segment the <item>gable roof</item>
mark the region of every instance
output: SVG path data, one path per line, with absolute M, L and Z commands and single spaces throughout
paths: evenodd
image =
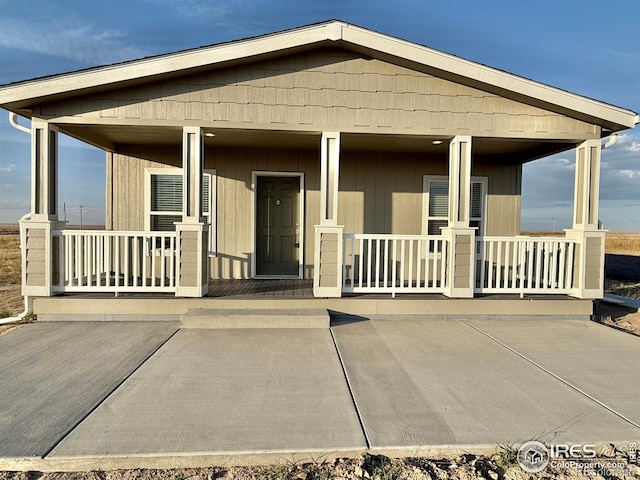
M 640 120 L 637 114 L 629 110 L 582 96 L 394 37 L 336 20 L 325 22 L 255 37 L 105 66 L 97 67 L 14 83 L 0 87 L 0 106 L 14 112 L 30 116 L 29 107 L 44 101 L 65 98 L 94 91 L 116 88 L 238 63 L 243 63 L 325 46 L 342 48 L 434 75 L 601 126 L 610 133 L 634 127 Z

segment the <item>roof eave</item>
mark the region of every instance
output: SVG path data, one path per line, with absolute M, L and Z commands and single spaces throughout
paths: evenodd
M 149 58 L 24 82 L 0 88 L 0 106 L 15 112 L 48 98 L 67 93 L 108 87 L 205 67 L 212 67 L 230 62 L 249 59 L 280 52 L 339 42 L 345 46 L 424 66 L 435 71 L 440 71 L 488 90 L 508 92 L 521 98 L 543 103 L 568 113 L 573 112 L 613 132 L 635 127 L 638 122 L 638 115 L 634 112 L 543 84 L 420 45 L 339 21 L 332 21 L 247 39 Z

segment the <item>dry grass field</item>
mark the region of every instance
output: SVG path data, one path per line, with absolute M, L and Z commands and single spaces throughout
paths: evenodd
M 611 232 L 606 234 L 606 253 L 615 254 L 625 254 L 629 255 L 640 256 L 640 233 L 627 233 Z
M 11 316 L 20 313 L 23 309 L 23 301 L 20 293 L 21 271 L 21 261 L 19 243 L 19 235 L 13 234 L 0 234 L 0 318 Z

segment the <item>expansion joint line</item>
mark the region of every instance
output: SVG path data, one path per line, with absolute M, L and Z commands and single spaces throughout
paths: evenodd
M 510 351 L 561 382 L 586 397 L 633 426 L 640 429 L 640 425 L 589 394 L 556 374 L 552 372 L 533 360 L 497 339 L 488 333 L 470 323 L 465 320 L 461 321 Z
M 41 458 L 44 459 L 74 430 L 89 416 L 113 394 L 125 382 L 134 374 L 172 338 L 181 330 L 178 327 L 175 332 L 174 332 L 145 358 L 130 372 L 125 376 L 109 391 L 100 399 L 83 415 L 75 422 L 55 441 L 51 447 L 42 454 Z
M 348 373 L 345 366 L 341 353 L 336 341 L 332 328 L 330 327 L 329 329 L 334 346 L 344 375 L 351 399 L 355 409 L 356 414 L 364 436 L 367 450 L 371 450 L 371 444 L 363 419 L 350 382 Z

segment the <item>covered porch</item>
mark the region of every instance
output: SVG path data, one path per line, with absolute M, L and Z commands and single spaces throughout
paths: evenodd
M 339 297 L 352 294 L 437 294 L 452 298 L 470 298 L 484 294 L 555 294 L 586 298 L 601 298 L 603 285 L 604 232 L 598 229 L 598 198 L 600 139 L 577 142 L 553 140 L 486 139 L 459 135 L 451 137 L 292 132 L 209 129 L 200 127 L 140 127 L 127 129 L 101 126 L 55 125 L 34 120 L 32 213 L 20 223 L 24 236 L 24 295 L 43 296 L 77 292 L 140 293 L 168 293 L 180 297 L 200 297 L 212 294 L 212 288 L 221 278 L 212 277 L 212 263 L 236 262 L 246 265 L 236 279 L 261 279 L 254 269 L 256 250 L 241 260 L 212 249 L 211 237 L 217 237 L 221 217 L 230 213 L 225 205 L 207 216 L 202 189 L 206 162 L 204 153 L 251 143 L 257 148 L 271 148 L 282 144 L 316 154 L 316 185 L 307 177 L 307 194 L 302 199 L 304 223 L 298 233 L 300 274 L 294 277 L 306 280 L 303 297 Z M 105 231 L 66 230 L 57 213 L 57 135 L 60 130 L 80 138 L 102 138 L 103 147 L 131 144 L 142 136 L 146 143 L 136 149 L 172 148 L 182 152 L 181 163 L 168 166 L 182 168 L 182 220 L 175 223 L 175 231 L 115 230 L 113 219 Z M 474 206 L 476 176 L 472 176 L 474 159 L 490 158 L 520 163 L 577 145 L 574 211 L 574 227 L 560 237 L 527 237 L 519 235 L 519 218 L 510 220 L 512 235 L 491 235 L 485 224 L 501 213 L 487 208 L 486 199 Z M 348 187 L 341 175 L 341 160 L 355 152 L 374 151 L 391 157 L 403 151 L 438 158 L 445 174 L 444 195 L 422 196 L 423 208 L 408 221 L 380 234 L 380 226 L 366 227 L 366 219 L 358 219 L 360 227 L 350 231 L 343 225 L 341 203 L 349 202 Z M 297 173 L 286 167 L 280 173 L 287 175 Z M 479 219 L 476 208 L 484 209 L 484 217 Z M 256 293 L 261 288 L 256 281 L 252 287 Z M 107 152 L 107 166 L 114 154 Z M 397 232 L 418 230 L 423 234 Z M 440 209 L 436 219 L 431 209 Z

